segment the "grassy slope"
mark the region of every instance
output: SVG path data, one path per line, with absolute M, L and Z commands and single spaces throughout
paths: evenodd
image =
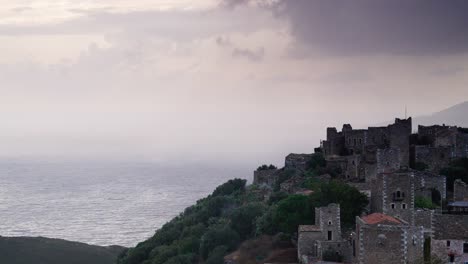
M 11 264 L 99 264 L 114 264 L 118 255 L 124 248 L 118 246 L 106 247 L 95 246 L 82 243 L 66 241 L 66 240 L 44 238 L 40 237 L 0 237 L 0 263 Z

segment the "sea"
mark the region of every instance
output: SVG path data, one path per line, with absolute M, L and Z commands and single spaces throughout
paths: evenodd
M 14 161 L 0 161 L 0 236 L 39 236 L 64 239 L 102 246 L 115 245 L 131 247 L 152 236 L 158 228 L 198 200 L 208 195 L 219 185 L 233 178 L 252 178 L 248 169 L 234 166 L 213 166 L 181 164 L 167 167 L 157 163 L 123 162 L 77 162 L 63 161 L 57 162 L 28 160 Z

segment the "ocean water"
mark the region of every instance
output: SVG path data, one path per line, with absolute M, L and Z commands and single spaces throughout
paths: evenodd
M 199 199 L 211 193 L 216 186 L 232 178 L 248 178 L 252 176 L 244 169 L 232 169 L 195 166 L 165 167 L 152 163 L 68 162 L 0 161 L 0 236 L 40 236 L 77 241 L 98 245 L 111 245 L 134 246 L 139 242 L 151 236 L 155 230 Z

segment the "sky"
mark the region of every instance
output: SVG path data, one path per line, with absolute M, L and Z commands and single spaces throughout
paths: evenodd
M 406 105 L 409 114 L 415 116 L 429 114 L 468 100 L 468 1 L 460 0 L 359 0 L 351 1 L 329 0 L 113 0 L 0 0 L 0 158 L 126 159 L 174 163 L 193 162 L 227 162 L 245 164 L 273 163 L 280 166 L 288 153 L 311 153 L 325 135 L 326 127 L 350 123 L 360 127 L 404 116 Z

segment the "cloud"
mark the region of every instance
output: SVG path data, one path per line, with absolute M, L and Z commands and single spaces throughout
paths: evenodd
M 274 13 L 280 18 L 286 19 L 290 24 L 290 30 L 296 40 L 294 50 L 301 51 L 301 55 L 314 52 L 335 55 L 388 54 L 401 55 L 435 55 L 454 54 L 468 52 L 468 1 L 462 0 L 441 1 L 437 0 L 356 0 L 352 1 L 332 0 L 280 0 L 273 6 Z M 249 1 L 224 0 L 232 7 Z
M 247 49 L 243 49 L 235 48 L 232 53 L 232 56 L 235 57 L 242 57 L 246 58 L 251 61 L 256 62 L 263 60 L 265 53 L 265 49 L 262 47 L 254 51 Z

